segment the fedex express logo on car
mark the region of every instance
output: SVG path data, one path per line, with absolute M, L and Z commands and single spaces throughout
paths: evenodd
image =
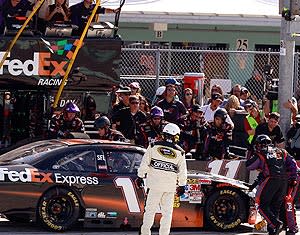
M 16 171 L 10 170 L 9 172 L 8 168 L 0 168 L 0 181 L 5 181 L 7 180 L 13 182 L 18 182 L 18 181 L 26 183 L 27 182 L 45 183 L 44 182 L 50 183 L 54 183 L 67 184 L 70 186 L 74 184 L 95 185 L 99 184 L 99 181 L 97 177 L 75 176 L 71 176 L 63 175 L 60 173 L 47 173 L 39 172 L 37 169 L 33 168 L 25 168 L 24 171 Z
M 38 172 L 38 170 L 33 168 L 25 168 L 25 170 L 23 171 L 17 172 L 19 171 L 8 171 L 8 168 L 0 168 L 0 181 L 5 181 L 6 177 L 7 177 L 9 181 L 14 182 L 20 181 L 23 182 L 44 182 L 53 183 L 53 181 L 51 178 L 52 173 L 46 173 Z

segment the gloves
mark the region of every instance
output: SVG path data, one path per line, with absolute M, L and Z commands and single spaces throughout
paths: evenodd
M 142 189 L 145 185 L 144 186 L 144 182 L 143 178 L 139 177 L 136 179 L 136 184 L 138 188 Z
M 259 183 L 258 184 L 258 180 L 256 180 L 253 182 L 254 183 L 249 186 L 249 190 L 252 191 L 255 187 L 256 189 L 256 187 Z
M 295 187 L 297 184 L 297 180 L 290 180 L 289 183 L 290 188 L 291 187 Z
M 176 190 L 176 194 L 178 197 L 182 196 L 185 192 L 185 186 L 178 186 Z

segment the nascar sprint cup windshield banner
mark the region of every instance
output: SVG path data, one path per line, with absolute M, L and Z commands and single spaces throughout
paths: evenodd
M 19 39 L 9 54 L 0 70 L 0 87 L 3 89 L 33 89 L 46 88 L 57 89 L 60 85 L 65 74 L 69 62 L 72 57 L 79 40 L 72 38 L 64 39 L 23 37 L 25 38 Z M 114 39 L 101 39 L 97 38 L 91 39 L 87 38 L 80 49 L 66 83 L 65 89 L 80 90 L 104 90 L 114 85 L 119 83 L 119 67 L 121 48 L 121 41 Z M 7 48 L 12 38 L 6 37 L 0 40 L 0 58 L 2 59 Z

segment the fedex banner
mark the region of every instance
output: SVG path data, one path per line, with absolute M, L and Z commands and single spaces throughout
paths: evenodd
M 37 38 L 28 37 L 19 39 L 5 60 L 3 65 L 0 69 L 0 85 L 2 89 L 19 88 L 39 88 L 43 87 L 50 88 L 58 88 L 62 81 L 64 75 L 78 43 L 78 39 L 71 39 Z M 79 51 L 68 79 L 65 89 L 80 90 L 103 90 L 119 83 L 119 68 L 121 48 L 121 41 L 113 39 L 98 39 L 86 39 Z M 9 44 L 11 38 L 3 37 L 0 41 L 0 59 L 2 59 Z M 75 68 L 79 68 L 76 72 L 72 70 Z

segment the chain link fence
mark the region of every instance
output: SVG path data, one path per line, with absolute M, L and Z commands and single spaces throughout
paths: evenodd
M 206 75 L 205 86 L 205 95 L 209 96 L 210 87 L 214 79 L 223 79 L 221 80 L 214 80 L 218 82 L 231 81 L 231 87 L 236 84 L 240 84 L 248 89 L 252 95 L 255 95 L 258 99 L 262 99 L 264 92 L 264 81 L 268 78 L 269 80 L 274 79 L 278 79 L 279 75 L 279 58 L 280 56 L 278 51 L 235 51 L 213 50 L 177 49 L 172 49 L 158 48 L 154 49 L 136 48 L 123 48 L 121 55 L 121 83 L 125 85 L 137 80 L 141 86 L 143 95 L 150 99 L 154 96 L 157 87 L 164 84 L 164 79 L 171 77 L 175 77 L 180 80 L 183 78 L 184 73 L 203 73 Z M 300 97 L 299 85 L 299 53 L 295 53 L 295 69 L 294 84 L 296 96 Z M 264 70 L 266 64 L 270 64 L 274 72 L 270 75 L 265 75 Z

